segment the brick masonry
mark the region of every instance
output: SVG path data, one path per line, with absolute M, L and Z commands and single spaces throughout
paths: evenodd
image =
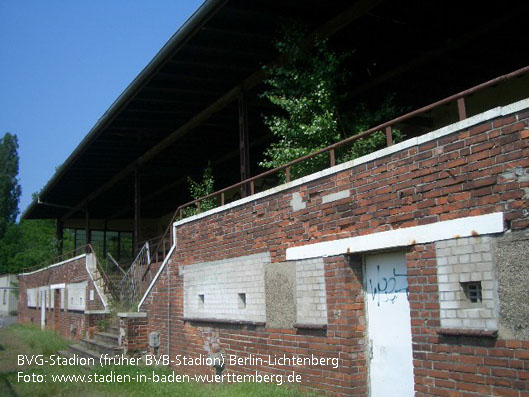
M 119 338 L 121 347 L 123 346 L 124 355 L 135 356 L 139 355 L 147 350 L 147 318 L 140 313 L 131 313 L 122 313 L 118 313 L 119 320 L 120 336 Z
M 296 291 L 297 323 L 304 324 L 327 324 L 327 312 L 326 295 L 324 262 L 321 257 L 316 259 L 304 260 L 296 261 Z
M 63 289 L 48 289 L 49 286 L 55 284 L 77 285 L 82 282 L 86 284 L 84 299 L 86 303 L 86 310 L 99 311 L 104 310 L 104 306 L 86 269 L 86 256 L 77 259 L 68 261 L 58 266 L 53 266 L 31 274 L 19 275 L 18 323 L 33 323 L 40 326 L 41 318 L 40 300 L 35 307 L 28 307 L 28 291 L 35 288 L 46 287 L 53 300 L 53 308 L 46 306 L 46 327 L 57 330 L 63 337 L 78 339 L 85 337 L 87 328 L 96 325 L 104 314 L 86 314 L 83 310 L 61 309 L 61 294 L 65 294 Z M 94 291 L 94 299 L 90 300 L 90 290 Z
M 529 183 L 529 111 L 524 111 L 494 119 L 315 180 L 269 196 L 180 225 L 177 231 L 178 245 L 142 307 L 148 314 L 148 331 L 159 331 L 161 339 L 160 352 L 197 357 L 223 349 L 228 354 L 247 357 L 251 354 L 262 357 L 288 355 L 333 357 L 339 360 L 338 369 L 327 366 L 279 367 L 265 364 L 228 366 L 225 370 L 240 373 L 264 372 L 287 374 L 293 370 L 300 374 L 303 386 L 341 395 L 366 395 L 368 391 L 368 360 L 366 356 L 366 319 L 361 257 L 336 256 L 323 259 L 327 313 L 327 329 L 272 328 L 268 326 L 187 321 L 184 317 L 184 285 L 181 268 L 197 263 L 219 261 L 241 256 L 269 252 L 272 264 L 285 262 L 285 250 L 291 247 L 483 214 L 503 211 L 507 230 L 523 231 L 528 229 Z M 436 243 L 411 245 L 406 251 L 416 395 L 465 396 L 496 395 L 529 396 L 529 340 L 517 338 L 521 333 L 513 332 L 510 339 L 442 334 Z M 213 372 L 212 367 L 179 367 L 180 372 Z M 346 190 L 350 196 L 324 203 L 323 197 Z M 447 257 L 460 254 L 451 251 Z
M 498 305 L 497 286 L 492 257 L 491 241 L 495 237 L 485 236 L 440 241 L 436 243 L 436 250 L 439 293 L 441 327 L 448 327 L 498 330 Z M 482 290 L 482 302 L 472 303 L 466 296 L 462 284 L 468 282 L 480 282 Z

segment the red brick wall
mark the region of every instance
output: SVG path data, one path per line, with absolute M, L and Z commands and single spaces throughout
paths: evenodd
M 367 395 L 366 337 L 362 271 L 359 263 L 345 263 L 344 256 L 325 258 L 328 322 L 327 331 L 264 328 L 245 325 L 183 323 L 183 281 L 178 272 L 178 267 L 193 263 L 210 261 L 269 251 L 273 262 L 284 262 L 286 248 L 307 244 L 500 211 L 504 213 L 507 227 L 514 230 L 529 228 L 529 219 L 522 210 L 529 205 L 524 189 L 529 187 L 529 182 L 501 176 L 515 167 L 529 169 L 529 111 L 488 122 L 291 189 L 286 191 L 179 226 L 177 247 L 169 263 L 170 284 L 165 269 L 142 308 L 148 315 L 148 329 L 161 331 L 161 353 L 167 353 L 168 330 L 170 326 L 170 356 L 181 354 L 195 356 L 219 349 L 241 356 L 250 354 L 275 355 L 315 355 L 340 358 L 339 368 L 296 368 L 305 386 L 347 395 Z M 407 252 L 416 390 L 420 395 L 500 395 L 527 396 L 529 387 L 529 341 L 515 341 L 462 337 L 441 337 L 438 333 L 440 325 L 435 252 L 433 244 L 411 246 Z M 349 188 L 351 197 L 322 205 L 322 196 Z M 307 208 L 293 213 L 290 201 L 295 191 L 302 196 Z M 256 368 L 236 366 L 227 370 L 250 374 Z M 207 372 L 213 369 L 201 367 L 186 367 L 181 372 Z M 293 369 L 257 368 L 268 373 Z
M 147 350 L 147 343 L 148 339 L 147 330 L 147 317 L 120 317 L 119 322 L 120 329 L 123 329 L 124 333 L 122 337 L 122 342 L 124 349 L 124 354 L 131 355 L 136 355 Z
M 36 308 L 27 307 L 27 289 L 44 286 L 48 286 L 52 284 L 87 282 L 87 286 L 85 300 L 87 310 L 103 310 L 104 306 L 86 269 L 86 257 L 84 257 L 32 274 L 19 276 L 19 286 L 18 319 L 19 323 L 32 323 L 40 325 L 41 314 L 40 303 L 39 301 Z M 64 310 L 60 310 L 60 301 L 55 300 L 54 304 L 58 311 L 55 315 L 55 309 L 50 308 L 46 309 L 46 326 L 52 329 L 56 329 L 59 333 L 65 337 L 79 339 L 84 337 L 87 327 L 95 325 L 97 315 L 87 315 L 80 311 Z M 94 300 L 90 302 L 89 295 L 89 290 L 94 289 Z M 50 293 L 55 294 L 54 289 Z

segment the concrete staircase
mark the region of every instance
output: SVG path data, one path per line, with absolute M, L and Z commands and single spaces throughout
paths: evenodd
M 63 350 L 58 352 L 59 355 L 66 358 L 70 358 L 77 354 L 78 357 L 93 358 L 98 365 L 101 355 L 107 354 L 109 356 L 118 356 L 123 354 L 123 348 L 119 346 L 119 328 L 116 326 L 110 326 L 104 331 L 94 333 L 93 338 L 91 339 L 86 338 L 80 341 L 80 343 L 70 345 L 67 350 Z

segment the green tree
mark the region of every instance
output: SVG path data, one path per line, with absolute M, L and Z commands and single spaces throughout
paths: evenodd
M 263 68 L 267 75 L 266 83 L 269 88 L 261 95 L 279 108 L 279 113 L 264 118 L 264 122 L 277 139 L 264 153 L 265 159 L 259 164 L 266 168 L 274 168 L 316 151 L 389 120 L 402 110 L 394 104 L 393 96 L 389 96 L 375 111 L 371 111 L 365 104 L 360 104 L 351 112 L 340 112 L 341 102 L 344 96 L 339 93 L 340 86 L 345 83 L 347 74 L 342 65 L 347 55 L 334 53 L 328 50 L 326 40 L 316 39 L 311 47 L 303 42 L 307 36 L 306 30 L 295 26 L 284 29 L 282 38 L 274 44 L 278 52 L 285 61 Z M 344 162 L 382 148 L 386 145 L 385 133 L 380 131 L 368 137 L 360 139 L 347 147 L 336 151 L 337 162 Z M 293 179 L 318 171 L 329 166 L 329 155 L 325 153 L 304 161 L 291 167 L 290 174 Z M 399 142 L 404 137 L 399 130 L 393 130 L 393 142 Z M 280 177 L 285 181 L 285 174 Z
M 54 220 L 22 220 L 17 224 L 13 223 L 9 223 L 4 237 L 0 241 L 0 273 L 8 272 L 15 273 L 24 268 L 39 265 L 50 264 L 57 253 L 57 241 L 55 235 L 55 230 L 56 226 Z
M 15 223 L 19 212 L 18 207 L 21 191 L 17 177 L 19 169 L 18 142 L 16 135 L 6 133 L 0 141 L 0 273 L 9 272 L 16 272 L 26 267 L 50 263 L 57 251 L 57 244 L 55 236 L 55 222 L 51 220 L 24 220 L 19 223 Z
M 188 176 L 189 191 L 193 200 L 198 199 L 214 192 L 214 178 L 211 166 L 208 162 L 208 166 L 204 170 L 202 180 L 198 182 L 193 180 L 192 178 Z M 201 212 L 203 212 L 211 209 L 217 207 L 217 202 L 215 198 L 210 198 L 201 201 L 200 206 Z M 184 209 L 183 213 L 183 217 L 188 217 L 197 214 L 197 207 L 192 206 Z
M 6 132 L 0 142 L 0 238 L 2 238 L 6 232 L 9 223 L 15 222 L 19 212 L 18 206 L 21 190 L 17 177 L 19 168 L 18 145 L 18 141 L 17 136 Z
M 267 77 L 265 81 L 269 88 L 261 95 L 281 109 L 281 113 L 265 117 L 264 121 L 270 130 L 278 139 L 265 152 L 265 160 L 259 164 L 266 168 L 274 168 L 334 143 L 341 139 L 337 101 L 338 97 L 337 88 L 344 75 L 340 68 L 345 57 L 327 50 L 326 40 L 316 39 L 313 46 L 302 45 L 307 35 L 305 29 L 298 27 L 291 27 L 284 30 L 282 38 L 275 43 L 276 50 L 283 56 L 284 62 L 264 67 Z M 328 155 L 313 158 L 293 167 L 290 175 L 295 178 L 324 168 L 328 163 Z
M 350 136 L 355 135 L 388 121 L 395 117 L 395 116 L 404 112 L 404 108 L 400 107 L 395 104 L 394 95 L 388 95 L 382 103 L 378 106 L 376 110 L 370 109 L 364 102 L 357 105 L 351 113 L 343 115 L 342 121 Z M 337 158 L 339 163 L 351 160 L 373 152 L 386 147 L 386 137 L 385 132 L 378 131 L 368 137 L 356 140 L 351 145 L 347 145 L 337 151 Z M 399 129 L 393 129 L 392 132 L 393 143 L 401 142 L 404 138 L 404 134 Z

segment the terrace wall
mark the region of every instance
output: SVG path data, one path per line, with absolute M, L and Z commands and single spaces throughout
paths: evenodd
M 288 252 L 298 246 L 309 252 L 316 243 L 339 241 L 353 237 L 426 225 L 462 218 L 501 213 L 504 221 L 500 230 L 487 236 L 459 236 L 443 237 L 441 242 L 409 243 L 396 249 L 405 252 L 408 278 L 415 387 L 416 395 L 492 395 L 529 396 L 529 380 L 528 297 L 519 291 L 529 280 L 526 268 L 529 219 L 529 113 L 526 105 L 515 110 L 488 113 L 477 121 L 458 124 L 430 134 L 428 138 L 403 143 L 360 160 L 284 186 L 260 197 L 245 199 L 176 224 L 176 247 L 166 265 L 159 273 L 140 308 L 148 314 L 148 331 L 160 331 L 161 352 L 171 356 L 208 357 L 222 352 L 240 357 L 258 357 L 291 355 L 339 358 L 338 368 L 327 365 L 284 367 L 251 363 L 226 366 L 226 371 L 234 373 L 298 373 L 304 386 L 343 395 L 367 395 L 369 387 L 369 364 L 363 257 L 368 251 L 349 256 L 346 251 L 322 255 L 323 270 L 314 269 L 307 281 L 295 273 L 309 262 L 316 266 L 319 261 L 311 259 L 291 261 Z M 266 312 L 265 322 L 233 319 L 226 312 L 200 319 L 186 312 L 186 267 L 191 266 L 195 273 L 202 265 L 211 274 L 212 262 L 221 271 L 223 265 L 260 254 L 262 258 Z M 464 269 L 449 268 L 458 278 L 472 274 L 478 263 L 486 262 L 480 274 L 493 277 L 493 285 L 483 289 L 495 306 L 484 313 L 498 322 L 466 322 L 464 310 L 455 313 L 458 321 L 441 323 L 441 317 L 453 314 L 441 307 L 456 299 L 440 291 L 439 278 L 447 273 L 448 260 L 464 265 L 462 256 L 469 254 L 483 255 Z M 327 314 L 325 324 L 308 319 L 309 324 L 299 324 L 299 305 L 304 305 L 299 285 L 323 292 L 313 308 Z M 207 366 L 179 366 L 179 371 L 193 373 L 213 373 L 214 369 Z M 461 242 L 471 247 L 467 254 L 451 249 Z M 238 291 L 226 289 L 224 299 L 230 304 Z M 478 246 L 484 241 L 491 244 L 485 257 Z M 233 277 L 240 277 L 244 285 L 246 274 L 233 270 Z M 203 293 L 207 302 L 208 288 L 225 288 L 210 283 Z M 442 278 L 447 293 L 455 285 Z M 273 314 L 282 311 L 279 319 Z
M 87 261 L 95 260 L 92 254 L 86 254 L 34 272 L 18 275 L 19 281 L 18 319 L 19 323 L 28 323 L 41 324 L 41 305 L 39 301 L 35 307 L 28 307 L 27 302 L 28 289 L 32 288 L 56 286 L 58 289 L 51 289 L 51 298 L 55 301 L 52 308 L 50 303 L 46 303 L 45 315 L 46 327 L 57 330 L 63 337 L 79 339 L 84 338 L 88 327 L 95 326 L 98 320 L 105 315 L 105 305 L 102 300 L 87 269 Z M 67 305 L 61 310 L 60 289 L 64 290 L 65 284 L 72 284 L 86 281 L 85 300 L 85 310 L 69 309 Z

